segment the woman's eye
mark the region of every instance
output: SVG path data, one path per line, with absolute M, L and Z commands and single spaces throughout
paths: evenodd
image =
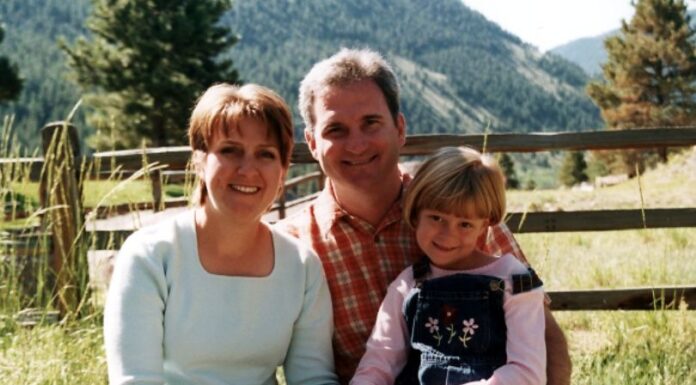
M 231 146 L 225 146 L 220 149 L 220 153 L 225 154 L 231 154 L 238 153 L 239 151 L 239 149 L 235 147 Z
M 443 219 L 438 215 L 431 215 L 429 216 L 431 220 L 437 222 L 439 222 Z

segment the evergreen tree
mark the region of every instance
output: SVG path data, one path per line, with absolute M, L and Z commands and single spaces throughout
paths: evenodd
M 520 183 L 515 170 L 515 166 L 513 161 L 511 157 L 506 153 L 502 153 L 499 157 L 498 163 L 505 176 L 506 180 L 506 188 L 511 189 L 515 189 L 519 188 Z
M 584 158 L 584 154 L 581 152 L 567 152 L 562 163 L 559 177 L 562 184 L 566 186 L 572 186 L 588 180 L 588 177 L 586 173 L 587 168 L 587 164 Z
M 80 37 L 71 47 L 62 41 L 61 46 L 68 55 L 69 65 L 73 68 L 78 82 L 89 93 L 84 99 L 93 110 L 88 121 L 100 130 L 92 142 L 97 148 L 114 141 L 123 147 L 137 147 L 142 139 L 156 146 L 161 146 L 185 143 L 188 116 L 198 94 L 212 84 L 218 82 L 238 82 L 238 76 L 229 59 L 223 60 L 217 58 L 238 41 L 226 27 L 219 25 L 219 20 L 231 6 L 230 0 L 92 0 L 92 13 L 87 22 L 87 27 L 92 33 L 91 41 Z
M 20 94 L 22 87 L 22 79 L 20 78 L 18 69 L 16 65 L 10 62 L 8 58 L 4 57 L 0 57 L 0 103 L 16 99 Z M 4 31 L 0 23 L 0 45 L 4 39 Z
M 601 110 L 602 116 L 609 129 L 678 126 L 692 124 L 696 115 L 696 103 L 694 96 L 696 89 L 696 49 L 693 38 L 695 31 L 691 27 L 686 5 L 683 0 L 638 0 L 635 4 L 635 14 L 629 23 L 623 22 L 620 33 L 606 39 L 605 44 L 609 59 L 603 66 L 604 81 L 589 83 L 588 93 Z M 624 156 L 628 174 L 634 173 L 635 163 L 641 161 L 641 155 L 633 150 Z M 662 158 L 666 161 L 666 152 L 662 151 Z

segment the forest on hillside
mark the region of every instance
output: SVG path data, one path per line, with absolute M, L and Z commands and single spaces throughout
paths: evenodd
M 299 81 L 313 63 L 344 46 L 374 48 L 385 54 L 394 64 L 401 78 L 403 93 L 402 104 L 412 133 L 475 132 L 511 132 L 583 130 L 602 127 L 598 112 L 583 90 L 587 78 L 580 68 L 556 56 L 542 54 L 465 6 L 458 0 L 425 1 L 388 0 L 368 1 L 311 0 L 305 1 L 269 0 L 238 0 L 223 20 L 241 40 L 228 52 L 244 81 L 260 83 L 274 88 L 294 106 Z M 0 116 L 14 115 L 14 126 L 18 142 L 30 150 L 38 144 L 38 129 L 49 121 L 64 119 L 83 93 L 71 79 L 71 73 L 57 44 L 58 38 L 70 43 L 79 35 L 89 35 L 84 23 L 90 12 L 90 0 L 4 0 L 0 5 L 0 19 L 5 24 L 6 40 L 0 47 L 0 53 L 18 64 L 26 85 L 18 101 L 0 107 Z M 88 106 L 82 106 L 74 118 L 83 139 L 96 129 L 85 124 Z M 296 119 L 297 131 L 301 129 L 300 119 Z

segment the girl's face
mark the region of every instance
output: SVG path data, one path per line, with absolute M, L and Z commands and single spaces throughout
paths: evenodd
M 228 216 L 238 221 L 257 221 L 264 214 L 277 196 L 286 171 L 281 162 L 278 143 L 262 122 L 252 118 L 243 118 L 238 125 L 238 129 L 230 129 L 226 136 L 224 132 L 217 132 L 213 137 L 200 171 L 205 182 L 208 194 L 204 206 L 208 214 Z
M 478 241 L 485 233 L 488 227 L 488 219 L 472 216 L 460 216 L 431 209 L 423 209 L 418 213 L 416 229 L 416 240 L 421 249 L 430 259 L 431 263 L 440 268 L 451 270 L 464 270 L 472 267 L 472 257 L 476 254 Z

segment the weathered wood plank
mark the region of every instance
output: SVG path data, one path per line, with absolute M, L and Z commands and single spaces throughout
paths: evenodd
M 485 146 L 487 152 L 533 152 L 559 150 L 599 150 L 623 148 L 646 148 L 680 146 L 688 146 L 696 144 L 696 127 L 686 127 L 682 128 L 659 128 L 611 131 L 513 134 L 466 135 L 416 135 L 408 137 L 406 145 L 401 155 L 418 155 L 429 154 L 444 146 L 452 146 L 467 145 L 481 150 Z
M 688 305 L 687 310 L 696 310 L 696 286 L 665 286 L 663 287 L 652 287 L 621 289 L 605 289 L 562 291 L 551 291 L 547 292 L 551 300 L 551 310 L 643 310 L 666 309 L 678 309 L 680 300 Z
M 680 128 L 658 128 L 611 131 L 513 134 L 414 135 L 408 136 L 406 144 L 401 153 L 403 155 L 422 155 L 429 154 L 444 146 L 468 145 L 480 149 L 485 145 L 487 152 L 534 152 L 558 150 L 589 150 L 633 148 L 671 147 L 696 145 L 696 127 L 682 127 Z M 100 172 L 108 172 L 114 167 L 120 167 L 125 170 L 136 170 L 142 167 L 144 157 L 150 162 L 168 165 L 167 170 L 185 170 L 191 154 L 188 146 L 125 150 L 95 153 L 87 159 L 100 162 L 99 168 Z M 22 159 L 1 159 L 0 164 L 30 164 L 32 180 L 37 180 L 43 162 L 41 158 L 24 158 Z M 292 155 L 292 163 L 316 163 L 305 143 L 297 143 Z
M 696 227 L 696 208 L 661 208 L 657 209 L 648 209 L 644 210 L 645 220 L 643 222 L 643 213 L 640 209 L 554 212 L 510 213 L 505 222 L 511 230 L 516 233 L 552 232 L 589 231 L 603 231 L 633 229 L 652 228 Z

